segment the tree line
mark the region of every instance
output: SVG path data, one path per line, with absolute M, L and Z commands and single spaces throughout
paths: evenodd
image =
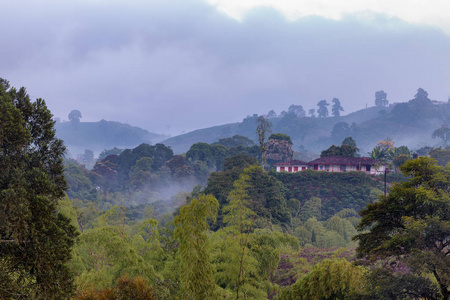
M 242 299 L 393 299 L 448 299 L 450 295 L 449 210 L 450 165 L 439 167 L 433 159 L 425 157 L 407 161 L 399 167 L 407 180 L 394 184 L 386 197 L 380 194 L 377 181 L 361 173 L 331 174 L 310 171 L 293 174 L 268 172 L 261 167 L 255 157 L 242 153 L 223 159 L 222 167 L 209 175 L 204 189 L 197 187 L 189 194 L 180 194 L 172 198 L 179 207 L 174 211 L 156 216 L 152 206 L 145 207 L 138 218 L 132 218 L 127 205 L 115 203 L 102 207 L 99 199 L 70 199 L 63 194 L 68 187 L 64 177 L 64 145 L 55 136 L 54 121 L 43 100 L 31 101 L 24 88 L 16 90 L 3 78 L 0 82 L 0 162 L 1 166 L 0 219 L 0 297 L 4 299 L 178 299 Z M 106 157 L 104 164 L 121 185 L 109 191 L 125 201 L 122 188 L 141 190 L 140 179 L 159 171 L 174 157 L 164 145 L 145 145 Z M 356 245 L 356 257 L 343 255 L 345 248 L 333 250 L 333 255 L 313 265 L 307 264 L 314 252 L 305 249 Z M 360 218 L 355 214 L 360 207 L 346 207 L 357 204 L 356 197 L 369 198 L 375 196 L 361 212 Z M 323 208 L 331 201 L 345 204 L 338 212 Z M 221 153 L 212 151 L 210 155 L 220 157 Z M 346 175 L 339 179 L 326 176 Z M 341 187 L 330 187 L 334 183 Z

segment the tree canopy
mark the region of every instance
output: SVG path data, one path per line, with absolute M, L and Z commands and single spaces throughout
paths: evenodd
M 450 140 L 450 128 L 445 124 L 439 128 L 433 131 L 432 136 L 432 138 L 441 138 L 445 144 L 446 146 Z
M 267 144 L 267 160 L 270 166 L 274 163 L 282 161 L 291 160 L 294 154 L 294 152 L 291 145 L 287 140 L 271 139 L 270 139 Z
M 24 87 L 18 90 L 9 87 L 9 82 L 0 79 L 0 240 L 0 298 L 5 299 L 16 298 L 15 295 L 35 299 L 61 299 L 71 295 L 74 287 L 71 274 L 66 264 L 71 256 L 71 248 L 77 233 L 67 218 L 57 212 L 58 200 L 65 195 L 66 183 L 63 174 L 63 157 L 65 149 L 61 140 L 55 138 L 54 122 L 43 98 L 32 102 Z
M 342 141 L 341 145 L 348 145 L 352 146 L 357 147 L 356 141 L 351 137 L 347 137 Z
M 342 107 L 339 99 L 337 98 L 333 98 L 332 102 L 334 103 L 332 107 L 332 115 L 339 118 L 341 110 L 342 111 L 344 111 L 343 107 Z
M 268 140 L 273 140 L 271 139 L 278 140 L 284 140 L 288 141 L 290 145 L 293 145 L 293 143 L 290 136 L 286 134 L 280 133 L 273 133 L 269 136 Z
M 257 124 L 256 131 L 260 148 L 262 155 L 262 166 L 263 170 L 266 162 L 266 154 L 267 148 L 265 138 L 266 140 L 266 134 L 269 133 L 272 127 L 272 123 L 268 120 L 262 116 L 259 116 L 257 120 Z
M 333 127 L 331 133 L 332 137 L 336 140 L 339 140 L 347 136 L 352 132 L 351 128 L 347 122 L 337 122 Z
M 250 147 L 255 145 L 254 141 L 253 141 L 246 137 L 241 135 L 234 135 L 234 136 L 226 138 L 222 138 L 217 142 L 213 143 L 213 145 L 216 144 L 222 145 L 228 148 L 242 146 L 246 147 Z
M 69 113 L 68 117 L 70 121 L 76 123 L 80 122 L 80 120 L 82 117 L 82 115 L 80 111 L 78 110 L 73 110 Z
M 301 278 L 288 290 L 282 295 L 281 299 L 321 299 L 325 300 L 332 299 L 348 299 L 359 292 L 363 288 L 364 284 L 363 278 L 364 272 L 363 268 L 354 266 L 344 259 L 328 259 L 316 265 L 312 271 L 305 276 Z
M 180 257 L 181 289 L 186 299 L 214 299 L 215 285 L 213 279 L 213 270 L 210 263 L 207 230 L 208 226 L 207 220 L 215 220 L 219 204 L 214 196 L 200 194 L 198 198 L 194 198 L 189 204 L 182 207 L 179 215 L 174 221 L 176 227 L 175 232 L 175 237 L 179 243 L 179 250 L 178 254 Z
M 429 156 L 432 158 L 437 160 L 438 165 L 443 166 L 450 162 L 450 149 L 447 149 L 437 148 L 435 149 L 431 149 L 429 152 Z
M 329 106 L 329 104 L 326 100 L 322 100 L 317 103 L 318 107 L 319 107 L 317 111 L 318 115 L 319 118 L 328 117 L 328 110 L 327 106 Z
M 401 172 L 411 179 L 407 181 L 394 184 L 387 198 L 381 196 L 378 202 L 368 204 L 367 208 L 360 212 L 362 219 L 358 226 L 360 233 L 354 238 L 360 242 L 357 251 L 359 257 L 367 257 L 372 260 L 385 259 L 406 264 L 416 276 L 431 274 L 438 284 L 441 293 L 445 300 L 450 298 L 450 169 L 435 165 L 435 160 L 425 157 L 405 162 L 400 168 Z
M 375 105 L 378 106 L 387 106 L 389 102 L 387 99 L 387 93 L 386 93 L 382 90 L 375 92 Z
M 298 117 L 305 117 L 306 114 L 302 106 L 303 105 L 291 105 L 288 109 L 288 113 L 292 113 L 296 115 Z
M 340 146 L 331 145 L 328 149 L 322 151 L 320 156 L 323 157 L 329 157 L 327 156 L 336 157 L 355 157 L 358 149 L 357 147 L 345 144 L 344 144 Z

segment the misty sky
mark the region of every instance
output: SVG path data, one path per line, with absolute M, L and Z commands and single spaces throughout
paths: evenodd
M 0 76 L 9 80 L 13 86 L 26 86 L 32 98 L 43 97 L 55 116 L 65 120 L 72 109 L 80 110 L 84 121 L 97 121 L 101 119 L 125 122 L 154 132 L 175 135 L 185 131 L 238 121 L 253 113 L 264 114 L 273 108 L 278 114 L 293 104 L 301 104 L 306 109 L 315 108 L 318 100 L 339 97 L 346 113 L 373 105 L 375 91 L 383 89 L 392 103 L 410 100 L 420 86 L 428 91 L 431 99 L 447 101 L 450 91 L 450 6 L 446 0 L 419 1 L 341 1 L 319 0 L 315 1 L 259 0 L 160 0 L 148 1 L 88 0 L 68 1 L 46 0 L 3 0 L 0 9 Z

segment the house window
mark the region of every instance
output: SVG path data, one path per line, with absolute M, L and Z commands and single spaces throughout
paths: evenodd
M 292 167 L 288 167 L 288 172 L 291 173 L 292 171 Z
M 323 170 L 323 166 L 321 164 L 319 167 L 319 170 Z
M 285 171 L 285 167 L 280 167 L 280 171 Z
M 294 172 L 298 172 L 298 167 L 294 167 Z
M 366 165 L 366 171 L 369 172 L 370 172 L 371 166 L 370 165 Z
M 340 167 L 340 171 L 342 172 L 346 172 L 346 166 L 345 165 L 341 165 Z

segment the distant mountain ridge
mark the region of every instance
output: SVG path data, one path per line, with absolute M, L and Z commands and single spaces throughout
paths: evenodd
M 276 116 L 273 112 L 268 118 L 272 124 L 272 133 L 284 133 L 291 137 L 294 150 L 298 151 L 300 146 L 304 149 L 318 153 L 334 144 L 339 145 L 345 137 L 350 136 L 354 138 L 363 156 L 372 150 L 376 143 L 389 137 L 394 141 L 396 146 L 405 145 L 414 150 L 426 146 L 442 146 L 442 141 L 431 137 L 434 130 L 445 124 L 450 124 L 450 103 L 445 103 L 429 100 L 426 91 L 419 89 L 415 98 L 407 102 L 393 104 L 386 106 L 372 106 L 343 116 L 331 117 L 307 117 L 303 114 L 298 114 L 291 112 L 284 112 L 282 116 Z M 183 153 L 188 151 L 193 144 L 202 142 L 210 144 L 216 142 L 220 139 L 240 135 L 247 137 L 253 141 L 257 140 L 256 130 L 258 114 L 245 117 L 241 122 L 220 125 L 196 130 L 169 138 L 164 135 L 150 132 L 141 128 L 117 122 L 102 120 L 98 122 L 56 122 L 57 136 L 65 141 L 72 156 L 81 153 L 86 149 L 96 152 L 100 152 L 105 149 L 118 148 L 133 148 L 143 143 L 153 144 L 160 143 L 171 147 L 174 153 Z
M 154 144 L 159 142 L 167 138 L 167 136 L 150 132 L 144 129 L 119 122 L 102 120 L 97 122 L 75 122 L 71 121 L 63 122 L 57 122 L 55 125 L 57 137 L 63 140 L 68 148 L 71 156 L 81 153 L 86 149 L 98 152 L 116 147 L 121 148 L 133 148 L 143 143 Z
M 397 146 L 405 145 L 413 149 L 417 149 L 426 145 L 439 146 L 441 141 L 431 138 L 432 132 L 443 124 L 447 124 L 450 120 L 450 103 L 437 103 L 426 98 L 424 101 L 415 99 L 402 103 L 395 103 L 388 106 L 374 106 L 354 112 L 344 116 L 322 118 L 300 116 L 290 113 L 268 119 L 273 123 L 271 133 L 283 133 L 291 136 L 294 145 L 293 149 L 297 150 L 300 145 L 317 153 L 334 144 L 340 144 L 345 137 L 352 136 L 356 141 L 363 155 L 373 149 L 377 142 L 388 137 L 392 139 Z M 258 114 L 245 117 L 241 123 L 231 123 L 197 130 L 163 140 L 162 143 L 172 148 L 175 153 L 187 152 L 192 144 L 199 142 L 210 143 L 216 142 L 221 138 L 230 137 L 234 135 L 242 135 L 256 141 L 256 130 Z

